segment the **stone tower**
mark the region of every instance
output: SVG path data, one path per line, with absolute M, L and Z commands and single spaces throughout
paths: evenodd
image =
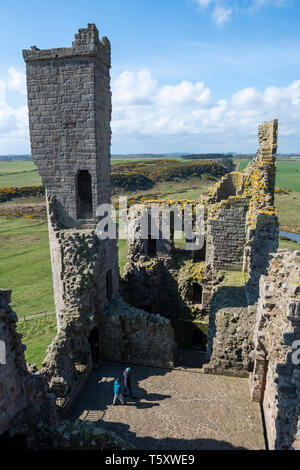
M 86 29 L 79 29 L 71 48 L 63 48 L 40 50 L 34 46 L 29 50 L 24 50 L 23 55 L 26 65 L 30 132 L 32 157 L 38 168 L 46 191 L 50 247 L 55 303 L 59 330 L 68 319 L 76 317 L 89 318 L 91 325 L 99 325 L 98 317 L 105 309 L 109 300 L 118 294 L 119 279 L 117 241 L 113 239 L 100 239 L 95 230 L 98 222 L 97 211 L 98 205 L 110 203 L 111 191 L 110 165 L 111 117 L 110 64 L 110 44 L 107 38 L 99 40 L 97 27 L 90 23 Z
M 93 24 L 89 24 L 87 29 L 79 29 L 71 48 L 40 50 L 34 46 L 29 50 L 24 50 L 23 55 L 26 65 L 30 132 L 32 157 L 37 166 L 49 200 L 53 202 L 52 196 L 55 196 L 55 216 L 58 229 L 67 228 L 95 228 L 97 222 L 96 209 L 100 203 L 110 203 L 110 151 L 111 131 L 110 127 L 111 113 L 110 71 L 110 41 L 105 37 L 99 40 L 97 27 Z

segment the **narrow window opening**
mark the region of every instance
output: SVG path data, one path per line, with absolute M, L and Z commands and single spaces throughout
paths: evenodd
M 77 213 L 78 219 L 91 219 L 93 216 L 92 192 L 91 175 L 87 170 L 80 170 L 77 176 Z
M 202 303 L 202 286 L 196 283 L 194 283 L 193 286 L 193 304 L 196 305 L 201 305 Z
M 149 235 L 148 240 L 148 255 L 151 256 L 156 256 L 156 239 L 152 239 L 151 235 Z
M 199 261 L 205 261 L 206 257 L 206 240 L 204 240 L 203 247 L 201 249 L 197 250 L 194 251 L 194 260 Z

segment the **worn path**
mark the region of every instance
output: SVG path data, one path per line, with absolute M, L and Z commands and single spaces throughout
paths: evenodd
M 92 373 L 87 383 L 66 418 L 96 421 L 103 421 L 108 428 L 116 432 L 124 439 L 131 442 L 137 449 L 172 449 L 176 450 L 203 449 L 232 449 L 236 448 L 253 449 L 264 449 L 264 438 L 259 404 L 250 401 L 248 380 L 228 377 L 207 375 L 200 373 L 132 366 L 135 400 L 128 400 L 125 406 L 112 406 L 113 391 L 113 379 L 117 376 L 121 376 L 125 365 L 105 362 L 101 369 Z

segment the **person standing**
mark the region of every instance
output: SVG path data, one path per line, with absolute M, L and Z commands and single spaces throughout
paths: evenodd
M 124 381 L 124 396 L 128 395 L 127 394 L 127 390 L 129 393 L 131 398 L 133 399 L 135 398 L 132 393 L 131 382 L 131 370 L 129 367 L 125 369 L 123 373 Z
M 114 394 L 113 405 L 115 405 L 117 400 L 118 399 L 123 406 L 124 404 L 124 400 L 122 395 L 120 392 L 121 385 L 121 381 L 120 377 L 119 377 L 115 379 L 114 384 Z

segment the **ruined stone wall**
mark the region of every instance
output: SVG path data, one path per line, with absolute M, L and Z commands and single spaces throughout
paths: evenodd
M 220 179 L 213 188 L 211 188 L 207 201 L 210 205 L 227 199 L 231 196 L 236 196 L 237 192 L 240 187 L 242 176 L 240 172 L 235 171 L 227 174 Z
M 109 300 L 108 295 L 107 274 L 112 265 L 117 264 L 117 250 L 110 250 L 112 240 L 100 240 L 94 230 L 66 230 L 54 232 L 59 257 L 61 264 L 55 268 L 59 272 L 62 289 L 55 295 L 60 296 L 59 303 L 62 307 L 57 312 L 58 333 L 48 349 L 46 357 L 43 363 L 43 372 L 49 380 L 51 389 L 59 399 L 63 398 L 70 405 L 84 383 L 92 367 L 90 346 L 88 340 L 89 334 L 95 326 L 100 332 L 102 328 L 100 314 L 107 308 Z M 112 298 L 118 294 L 118 269 L 112 272 Z
M 277 211 L 274 206 L 274 197 L 276 170 L 276 158 L 277 146 L 278 124 L 278 120 L 274 120 L 260 124 L 258 133 L 259 147 L 257 155 L 246 169 L 241 186 L 240 191 L 245 196 L 250 197 L 250 201 L 249 210 L 247 218 L 247 230 L 246 243 L 244 257 L 244 269 L 248 271 L 249 275 L 247 287 L 250 302 L 255 302 L 258 296 L 259 280 L 261 275 L 266 274 L 269 262 L 269 253 L 275 252 L 278 247 L 279 226 L 277 216 Z
M 11 291 L 4 290 L 0 290 L 0 340 L 4 342 L 5 346 L 5 363 L 0 365 L 0 435 L 7 431 L 13 420 L 18 421 L 22 421 L 22 417 L 25 413 L 29 414 L 33 421 L 43 421 L 54 424 L 56 423 L 56 418 L 53 398 L 48 393 L 48 388 L 45 378 L 39 374 L 32 373 L 28 371 L 24 355 L 25 348 L 21 342 L 21 336 L 16 331 L 17 315 L 10 307 Z
M 243 264 L 243 260 L 244 248 L 246 240 L 246 215 L 248 208 L 248 203 L 247 198 L 236 196 L 231 196 L 227 199 L 215 204 L 209 209 L 209 213 L 207 223 L 206 261 L 216 269 L 242 270 Z
M 46 50 L 39 50 L 34 46 L 29 50 L 23 50 L 23 56 L 26 64 L 31 152 L 48 195 L 56 195 L 60 228 L 79 227 L 87 222 L 78 220 L 77 205 L 77 175 L 79 170 L 88 170 L 92 178 L 93 216 L 89 222 L 89 228 L 95 228 L 97 220 L 96 211 L 99 204 L 110 202 L 110 120 L 111 116 L 110 67 L 110 43 L 106 37 L 99 41 L 97 28 L 91 23 L 87 29 L 80 29 L 71 47 Z
M 171 320 L 174 325 L 178 319 L 194 319 L 200 316 L 207 316 L 215 280 L 213 271 L 203 262 L 196 262 L 190 259 L 190 256 L 186 254 L 178 254 L 178 256 L 147 259 L 140 259 L 134 263 L 128 262 L 125 267 L 125 271 L 121 283 L 121 292 L 125 300 L 136 307 L 144 309 L 152 313 L 158 313 Z M 202 289 L 202 304 L 193 304 L 193 288 L 194 284 L 199 284 Z
M 272 120 L 259 126 L 258 135 L 259 147 L 257 155 L 244 172 L 233 172 L 223 177 L 211 190 L 206 200 L 209 211 L 207 223 L 207 243 L 206 258 L 207 262 L 217 269 L 243 270 L 249 272 L 248 291 L 250 302 L 256 302 L 258 293 L 258 284 L 260 276 L 266 273 L 269 253 L 275 252 L 278 247 L 278 227 L 277 212 L 274 206 L 274 193 L 275 185 L 278 120 Z
M 48 349 L 43 366 L 43 372 L 58 400 L 64 407 L 71 403 L 84 383 L 92 367 L 90 345 L 88 340 L 91 330 L 96 327 L 100 330 L 99 316 L 118 291 L 119 278 L 117 240 L 113 239 L 101 240 L 97 225 L 101 215 L 97 211 L 99 204 L 110 203 L 111 185 L 110 171 L 111 111 L 110 71 L 110 44 L 107 38 L 99 40 L 97 27 L 90 23 L 87 28 L 78 30 L 71 48 L 40 50 L 34 46 L 29 50 L 22 51 L 26 64 L 29 118 L 32 154 L 46 191 L 50 249 L 58 332 L 56 337 Z
M 248 307 L 247 302 L 246 294 L 244 286 L 224 286 L 216 287 L 210 306 L 207 345 L 207 363 L 204 367 L 204 373 L 244 377 L 248 377 L 253 367 L 253 362 L 251 357 L 251 353 L 253 349 L 253 342 L 252 338 L 255 321 L 255 309 Z
M 159 315 L 150 314 L 131 306 L 125 302 L 119 297 L 110 303 L 108 310 L 101 317 L 101 351 L 104 358 L 110 360 L 155 367 L 173 367 L 174 363 L 174 355 L 176 346 L 174 336 L 174 331 L 169 320 Z
M 24 347 L 21 343 L 20 338 L 16 330 L 16 323 L 17 319 L 16 315 L 9 306 L 10 302 L 11 291 L 0 290 L 0 340 L 4 342 L 6 350 L 5 364 L 0 364 L 0 434 L 4 431 L 15 414 L 27 405 L 27 400 L 22 388 L 22 381 L 26 375 L 26 365 L 24 357 Z
M 294 341 L 300 341 L 300 322 L 300 251 L 281 250 L 276 254 L 272 255 L 267 276 L 262 276 L 260 280 L 259 296 L 254 337 L 255 347 L 255 361 L 251 391 L 253 400 L 261 402 L 264 411 L 269 449 L 300 449 L 300 443 L 299 427 L 300 421 L 300 364 L 296 364 L 300 355 L 294 347 Z
M 59 424 L 55 426 L 45 422 L 40 422 L 38 426 L 32 420 L 30 415 L 26 415 L 23 422 L 13 422 L 9 429 L 8 435 L 11 439 L 15 436 L 25 435 L 27 439 L 28 450 L 48 451 L 53 450 L 93 450 L 99 451 L 122 450 L 129 450 L 134 449 L 132 445 L 126 442 L 114 432 L 106 429 L 103 424 L 86 421 L 82 421 L 78 419 L 73 423 L 67 420 L 62 420 Z

